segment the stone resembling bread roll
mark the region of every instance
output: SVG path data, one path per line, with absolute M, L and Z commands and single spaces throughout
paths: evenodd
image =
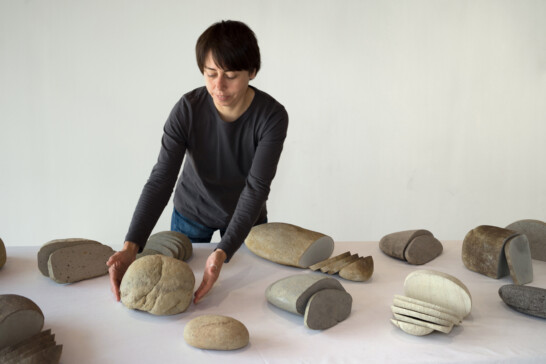
M 42 330 L 44 323 L 44 316 L 40 308 L 31 300 L 23 296 L 11 294 L 0 295 L 0 349 L 13 345 L 37 334 Z

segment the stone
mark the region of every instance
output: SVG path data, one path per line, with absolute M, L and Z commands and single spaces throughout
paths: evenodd
M 279 280 L 270 285 L 266 290 L 266 299 L 272 304 L 284 310 L 300 315 L 304 315 L 308 301 L 312 295 L 324 289 L 335 289 L 345 291 L 342 285 L 336 279 L 312 273 L 306 274 L 293 275 Z
M 283 223 L 267 223 L 259 225 L 253 227 L 247 237 L 245 243 L 248 249 L 255 254 L 263 258 L 274 262 L 280 264 L 302 268 L 306 268 L 330 257 L 334 249 L 334 242 L 332 238 L 321 233 L 305 229 L 294 225 Z
M 421 301 L 421 303 L 417 303 L 418 300 L 408 299 L 401 299 L 399 295 L 395 295 L 393 302 L 393 306 L 406 309 L 438 318 L 442 319 L 451 323 L 454 325 L 460 325 L 461 321 L 461 318 L 455 315 L 453 311 L 449 312 L 445 312 L 450 310 Z
M 393 313 L 394 316 L 396 320 L 403 322 L 412 324 L 428 328 L 445 333 L 450 333 L 453 327 L 453 325 L 447 326 L 440 325 L 414 318 L 395 313 Z
M 53 342 L 53 336 L 50 329 L 39 332 L 38 334 L 37 334 L 27 338 L 13 345 L 0 349 L 0 364 L 7 360 L 24 352 L 33 347 L 36 343 L 45 342 Z
M 329 264 L 319 269 L 323 272 L 330 274 L 334 274 L 338 272 L 344 267 L 347 265 L 352 263 L 359 259 L 359 258 L 358 254 L 354 254 L 350 256 L 339 260 Z
M 517 235 L 508 240 L 504 246 L 504 250 L 511 277 L 515 284 L 526 284 L 532 282 L 533 278 L 533 271 L 531 253 L 526 235 Z
M 191 303 L 195 281 L 193 272 L 187 263 L 177 259 L 160 255 L 149 255 L 136 260 L 130 265 L 125 274 L 120 285 L 121 301 L 128 308 L 145 311 L 155 315 L 174 315 L 185 311 Z
M 0 349 L 10 346 L 33 336 L 39 333 L 43 327 L 44 323 L 44 316 L 41 310 L 33 301 L 26 297 L 13 294 L 0 295 Z
M 20 364 L 24 363 L 29 364 L 55 364 L 59 363 L 62 351 L 62 345 L 56 345 L 55 339 L 50 330 L 46 330 L 17 344 L 0 351 L 0 362 L 7 364 Z
M 155 250 L 151 249 L 146 249 L 145 247 L 142 252 L 137 254 L 136 259 L 138 259 L 144 256 L 153 255 L 161 255 L 161 253 Z
M 324 260 L 310 266 L 309 269 L 313 270 L 314 271 L 318 270 L 323 267 L 327 265 L 342 259 L 350 256 L 352 254 L 349 252 L 345 252 L 338 255 Z
M 402 260 L 404 260 L 411 264 L 419 265 L 424 264 L 432 260 L 441 254 L 443 250 L 443 246 L 433 235 L 430 231 L 422 229 L 417 230 L 409 230 L 392 233 L 385 236 L 380 240 L 379 245 L 381 251 L 390 256 Z
M 239 321 L 231 317 L 216 315 L 203 315 L 195 318 L 188 322 L 184 329 L 184 340 L 191 346 L 202 349 L 217 350 L 235 350 L 245 347 L 249 342 L 249 333 L 245 325 Z
M 433 332 L 435 330 L 434 329 L 405 322 L 396 320 L 397 319 L 391 319 L 391 321 L 395 326 L 399 328 L 403 331 L 409 334 L 411 334 L 417 336 L 424 336 L 429 334 Z
M 505 227 L 508 229 L 526 235 L 528 240 L 532 259 L 546 261 L 546 222 L 532 219 L 524 219 L 512 223 Z
M 304 317 L 305 326 L 314 330 L 324 330 L 333 326 L 346 319 L 350 314 L 352 306 L 352 298 L 350 294 L 345 291 L 337 289 L 324 289 L 317 292 L 310 297 L 306 306 Z
M 114 255 L 114 251 L 111 247 L 101 244 L 93 244 L 79 244 L 57 249 L 50 254 L 48 262 L 48 271 L 49 277 L 58 283 L 71 283 L 105 275 L 109 272 L 106 263 L 110 256 Z
M 462 248 L 462 259 L 464 264 L 469 270 L 486 275 L 486 276 L 497 279 L 508 275 L 509 271 L 504 250 L 504 246 L 507 241 L 518 234 L 517 232 L 493 226 L 481 225 L 469 231 L 464 238 Z
M 451 326 L 455 324 L 452 321 L 441 318 L 434 315 L 431 315 L 420 312 L 406 308 L 399 307 L 394 305 L 391 306 L 391 312 L 399 314 L 406 316 L 444 326 Z
M 179 259 L 186 261 L 192 256 L 193 252 L 193 246 L 190 240 L 185 234 L 175 231 L 165 231 L 164 234 L 170 236 L 171 239 L 181 247 L 181 250 L 184 250 L 184 254 L 179 257 Z
M 448 274 L 441 272 L 429 270 L 418 270 L 409 274 L 406 278 L 404 284 L 404 288 L 405 296 L 434 304 L 438 306 L 447 308 L 455 313 L 457 317 L 465 318 L 470 312 L 472 305 L 472 301 L 470 293 L 467 287 L 458 279 Z
M 43 245 L 40 249 L 37 254 L 37 259 L 38 267 L 43 276 L 49 277 L 48 263 L 49 257 L 55 250 L 62 248 L 83 244 L 102 244 L 98 242 L 93 240 L 78 238 L 71 238 L 67 239 L 58 239 L 50 241 Z
M 511 285 L 505 285 L 499 288 L 499 295 L 504 302 L 510 307 L 515 310 L 525 314 L 542 318 L 546 318 L 546 289 L 537 287 L 527 286 L 513 284 Z
M 161 231 L 150 236 L 142 252 L 136 257 L 153 254 L 151 253 L 145 253 L 146 250 L 151 250 L 163 255 L 186 261 L 192 256 L 193 250 L 192 244 L 188 237 L 180 232 L 172 231 Z
M 6 250 L 5 247 L 4 243 L 0 237 L 0 269 L 5 265 L 7 258 Z
M 339 272 L 339 276 L 347 280 L 363 282 L 369 280 L 373 274 L 374 268 L 374 264 L 372 256 L 365 257 L 359 257 L 359 259 L 349 264 L 342 268 Z

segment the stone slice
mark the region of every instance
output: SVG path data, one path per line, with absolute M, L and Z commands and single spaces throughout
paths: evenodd
M 397 232 L 389 234 L 385 236 L 380 240 L 379 245 L 380 249 L 386 254 L 392 257 L 400 259 L 405 260 L 404 252 L 408 244 L 415 238 L 419 236 L 428 235 L 433 235 L 427 230 L 419 229 L 421 230 L 410 230 Z
M 145 248 L 155 250 L 165 256 L 173 258 L 178 258 L 178 250 L 173 247 L 168 246 L 161 237 L 156 234 L 150 237 L 145 246 Z
M 52 253 L 58 249 L 83 244 L 102 244 L 98 242 L 93 240 L 78 238 L 70 238 L 68 239 L 59 239 L 50 241 L 43 245 L 37 253 L 37 257 L 38 267 L 40 271 L 44 276 L 49 277 L 48 264 L 49 257 Z
M 0 349 L 10 346 L 38 334 L 42 329 L 44 322 L 44 317 L 42 312 L 38 306 L 31 300 L 22 296 L 10 294 L 0 295 Z
M 179 258 L 183 260 L 186 261 L 192 256 L 193 252 L 193 248 L 192 244 L 190 240 L 185 234 L 175 231 L 166 231 L 162 233 L 170 236 L 175 242 L 179 244 L 184 251 L 184 255 Z
M 447 326 L 440 325 L 432 323 L 418 319 L 406 316 L 400 314 L 394 313 L 395 318 L 399 321 L 400 321 L 417 325 L 429 328 L 445 333 L 450 333 L 453 327 L 453 325 Z
M 233 318 L 225 316 L 215 315 L 204 315 L 195 318 L 188 322 L 184 329 L 184 339 L 190 345 L 201 349 L 218 350 L 235 350 L 245 347 L 249 342 L 249 333 L 244 324 Z
M 546 318 L 546 289 L 535 287 L 518 285 L 512 284 L 514 285 L 505 285 L 499 288 L 499 295 L 501 298 L 507 305 L 515 310 L 525 314 L 543 318 Z
M 111 247 L 100 244 L 79 244 L 74 246 L 57 249 L 49 255 L 48 266 L 49 277 L 58 283 L 71 283 L 96 277 L 104 275 L 108 273 L 108 268 L 106 263 L 114 251 Z
M 281 264 L 302 268 L 306 268 L 330 257 L 334 248 L 334 242 L 332 238 L 326 235 L 299 227 L 294 225 L 283 223 L 267 223 L 253 227 L 245 240 L 246 247 L 255 254 L 265 259 Z
M 269 286 L 266 290 L 266 298 L 272 304 L 284 310 L 297 314 L 304 315 L 307 303 L 310 297 L 317 292 L 324 289 L 336 289 L 342 291 L 346 291 L 337 279 L 327 277 L 310 273 L 312 274 L 302 274 L 290 276 L 277 281 Z
M 361 257 L 357 260 L 342 268 L 339 272 L 339 276 L 347 280 L 363 282 L 368 280 L 373 274 L 374 268 L 374 264 L 372 256 L 368 256 L 366 257 Z
M 6 250 L 5 247 L 4 243 L 0 237 L 0 268 L 1 268 L 5 265 L 7 258 Z
M 19 364 L 24 361 L 30 362 L 35 357 L 40 357 L 40 352 L 56 346 L 54 335 L 50 334 L 48 335 L 37 335 L 32 338 L 33 340 L 29 341 L 23 346 L 18 347 L 17 349 L 10 352 L 2 357 L 2 363 L 9 364 Z M 47 362 L 42 361 L 40 364 L 45 363 Z
M 417 336 L 424 336 L 429 334 L 433 332 L 435 330 L 434 329 L 405 322 L 396 320 L 395 319 L 391 319 L 391 321 L 395 326 L 399 328 L 403 331 L 409 334 L 411 334 Z
M 41 332 L 35 335 L 21 341 L 13 345 L 4 348 L 0 350 L 0 363 L 2 363 L 10 358 L 11 358 L 27 351 L 31 348 L 38 342 L 53 341 L 53 336 L 50 329 Z
M 462 251 L 462 259 L 464 264 L 468 269 L 488 276 L 497 279 L 508 275 L 509 271 L 504 250 L 504 246 L 507 241 L 518 234 L 514 231 L 492 226 L 483 225 L 475 228 L 468 232 L 463 240 Z
M 161 255 L 161 253 L 155 250 L 151 249 L 144 249 L 141 253 L 137 254 L 136 259 L 138 259 L 145 256 L 152 255 Z
M 327 259 L 310 266 L 309 268 L 314 271 L 315 271 L 327 265 L 342 259 L 350 256 L 351 254 L 350 252 L 346 252 Z
M 393 301 L 393 306 L 401 308 L 406 309 L 431 316 L 445 320 L 452 324 L 457 325 L 461 324 L 461 319 L 455 315 L 451 314 L 429 307 L 420 304 L 408 302 L 409 301 L 399 299 L 395 297 Z
M 517 221 L 507 226 L 506 229 L 512 230 L 522 234 L 526 235 L 528 240 L 532 258 L 537 260 L 546 261 L 546 222 L 538 220 L 528 219 Z
M 464 318 L 470 313 L 472 304 L 472 299 L 467 287 L 458 279 L 448 274 L 436 271 L 426 270 L 418 270 L 411 273 L 406 277 L 404 285 L 405 295 L 412 298 L 431 303 L 438 306 L 445 307 L 455 312 L 458 317 Z
M 358 254 L 354 254 L 350 256 L 337 261 L 333 263 L 327 265 L 319 269 L 323 272 L 330 274 L 334 274 L 338 272 L 344 267 L 347 265 L 352 263 L 359 259 Z
M 62 345 L 53 345 L 55 346 L 50 346 L 41 350 L 30 355 L 26 356 L 15 364 L 59 364 L 62 353 Z
M 405 308 L 400 307 L 393 305 L 391 308 L 392 312 L 395 313 L 414 318 L 444 326 L 449 326 L 455 324 L 452 322 L 432 315 L 426 314 L 413 310 Z
M 526 284 L 532 282 L 533 278 L 533 271 L 531 255 L 527 238 L 525 235 L 517 235 L 506 242 L 504 249 L 511 277 L 515 284 Z
M 443 250 L 443 247 L 440 241 L 432 235 L 425 234 L 427 235 L 421 235 L 413 238 L 407 246 L 404 252 L 405 259 L 408 263 L 416 265 L 421 265 L 433 260 L 441 254 Z
M 134 261 L 127 270 L 120 285 L 121 301 L 128 308 L 146 311 L 155 315 L 171 315 L 183 312 L 188 308 L 191 302 L 195 280 L 194 274 L 188 264 L 177 259 L 160 255 L 148 255 Z
M 352 297 L 348 292 L 335 289 L 324 289 L 312 295 L 307 304 L 304 316 L 304 322 L 307 327 L 314 330 L 324 330 L 329 328 L 346 319 L 350 314 L 352 306 Z
M 418 299 L 405 296 L 401 295 L 396 295 L 395 294 L 394 299 L 421 306 L 428 308 L 445 313 L 452 316 L 457 317 L 459 322 L 461 322 L 462 318 L 458 316 L 456 312 L 445 307 L 440 306 L 427 302 Z

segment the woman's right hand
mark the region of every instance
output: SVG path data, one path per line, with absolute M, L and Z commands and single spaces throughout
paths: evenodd
M 136 258 L 139 248 L 137 244 L 127 241 L 124 244 L 123 249 L 117 252 L 110 257 L 106 264 L 107 264 L 110 278 L 111 290 L 114 294 L 117 301 L 120 302 L 120 287 L 121 281 L 126 271 L 130 265 Z

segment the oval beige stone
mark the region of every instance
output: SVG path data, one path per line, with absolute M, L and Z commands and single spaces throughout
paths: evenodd
M 5 246 L 1 238 L 0 241 L 0 268 L 1 268 L 5 265 L 7 258 L 7 256 Z
M 302 268 L 306 268 L 330 257 L 334 248 L 334 242 L 332 238 L 321 233 L 305 229 L 294 225 L 283 223 L 269 223 L 254 226 L 245 240 L 246 247 L 255 254 L 265 259 L 281 264 Z
M 146 311 L 155 315 L 171 315 L 183 312 L 190 306 L 195 282 L 194 274 L 188 264 L 177 259 L 160 255 L 149 255 L 136 260 L 130 265 L 121 282 L 120 289 L 122 303 L 128 308 Z
M 187 323 L 184 329 L 184 339 L 190 345 L 201 349 L 218 350 L 235 350 L 245 347 L 249 342 L 249 333 L 244 324 L 234 318 L 218 315 L 203 315 L 193 319 Z

